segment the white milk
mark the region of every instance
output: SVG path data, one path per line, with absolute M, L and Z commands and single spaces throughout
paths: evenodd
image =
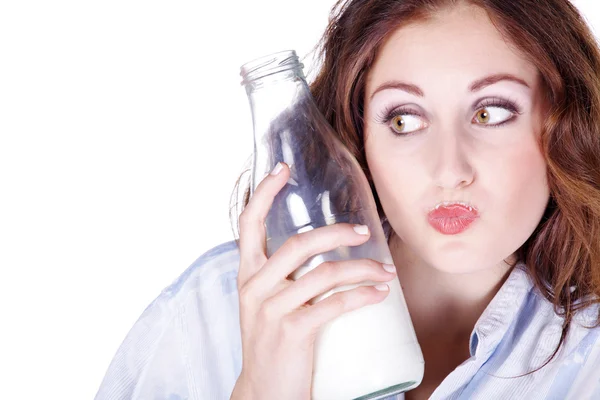
M 344 314 L 324 325 L 318 335 L 315 344 L 312 396 L 313 400 L 321 400 L 380 399 L 412 389 L 421 383 L 424 371 L 424 361 L 414 330 L 398 278 L 385 283 L 391 288 L 386 298 L 379 303 L 366 306 Z M 325 261 L 370 258 L 389 264 L 393 263 L 387 244 L 381 237 L 382 232 L 375 230 L 368 242 L 360 246 L 344 247 L 312 257 L 292 274 L 291 278 L 296 280 Z M 339 291 L 351 289 L 360 286 L 354 284 L 335 288 L 311 300 L 309 304 L 314 304 Z M 280 241 L 268 240 L 269 247 L 282 245 Z M 368 281 L 360 285 L 375 285 L 378 282 Z M 313 229 L 307 226 L 298 233 Z

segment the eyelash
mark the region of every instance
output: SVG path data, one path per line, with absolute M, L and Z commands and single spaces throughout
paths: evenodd
M 490 128 L 498 128 L 513 121 L 517 115 L 522 115 L 522 107 L 516 102 L 500 98 L 489 98 L 478 104 L 473 111 L 475 112 L 487 107 L 496 107 L 503 108 L 512 113 L 514 115 L 503 122 L 494 125 L 478 124 Z M 402 115 L 410 115 L 419 117 L 423 117 L 422 113 L 413 110 L 404 106 L 396 107 L 392 106 L 384 110 L 384 112 L 377 116 L 378 123 L 387 125 L 394 117 Z M 419 130 L 405 134 L 400 134 L 390 128 L 393 134 L 400 137 L 408 137 L 421 131 Z

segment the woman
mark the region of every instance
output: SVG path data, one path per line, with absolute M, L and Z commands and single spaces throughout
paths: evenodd
M 529 399 L 600 398 L 600 67 L 600 51 L 588 27 L 568 0 L 484 0 L 462 1 L 424 0 L 356 0 L 337 3 L 323 40 L 322 67 L 311 89 L 321 110 L 369 175 L 395 264 L 391 273 L 369 259 L 344 265 L 324 264 L 294 283 L 284 277 L 312 255 L 343 245 L 358 245 L 369 239 L 369 233 L 341 223 L 300 234 L 289 240 L 268 260 L 264 252 L 264 220 L 274 196 L 285 184 L 290 170 L 282 163 L 263 180 L 241 214 L 239 247 L 231 242 L 206 253 L 147 309 L 119 349 L 97 397 L 103 399 L 309 399 L 313 342 L 317 328 L 338 315 L 382 300 L 388 293 L 369 286 L 341 292 L 309 307 L 305 301 L 332 287 L 369 279 L 383 283 L 399 276 L 425 359 L 425 375 L 421 385 L 397 398 L 416 399 Z M 428 212 L 440 206 L 449 210 L 470 208 L 475 220 L 466 230 L 454 231 L 427 221 Z

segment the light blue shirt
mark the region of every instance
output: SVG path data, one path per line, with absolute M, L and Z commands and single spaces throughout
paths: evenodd
M 236 280 L 239 262 L 239 253 L 235 242 L 228 242 L 212 249 L 200 257 L 170 286 L 165 289 L 147 308 L 133 327 L 118 350 L 97 393 L 96 400 L 228 400 L 240 372 L 242 352 L 239 322 L 239 306 Z M 556 399 L 600 399 L 600 328 L 588 329 L 598 316 L 598 306 L 590 307 L 576 314 L 565 343 L 555 359 L 539 371 L 524 377 L 507 379 L 530 371 L 540 366 L 554 350 L 561 336 L 562 318 L 556 315 L 551 304 L 534 287 L 522 263 L 513 269 L 508 278 L 476 323 L 470 339 L 470 357 L 449 374 L 432 394 L 431 399 Z M 402 394 L 387 399 L 404 399 Z

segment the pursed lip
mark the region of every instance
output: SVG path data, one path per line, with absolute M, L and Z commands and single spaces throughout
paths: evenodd
M 467 202 L 459 201 L 442 201 L 444 202 L 440 202 L 433 207 L 429 209 L 428 214 L 438 209 L 443 207 L 447 208 L 451 206 L 461 206 L 466 209 L 470 211 L 476 211 L 474 212 L 478 214 L 478 212 L 477 207 Z
M 461 233 L 469 227 L 479 216 L 478 210 L 474 207 L 466 203 L 450 202 L 446 202 L 438 204 L 438 205 L 428 212 L 428 223 L 439 232 L 443 234 L 449 235 Z
M 441 206 L 433 210 L 428 213 L 430 218 L 469 218 L 473 219 L 478 217 L 478 212 L 475 208 L 470 208 L 457 204 L 453 204 L 455 205 Z

